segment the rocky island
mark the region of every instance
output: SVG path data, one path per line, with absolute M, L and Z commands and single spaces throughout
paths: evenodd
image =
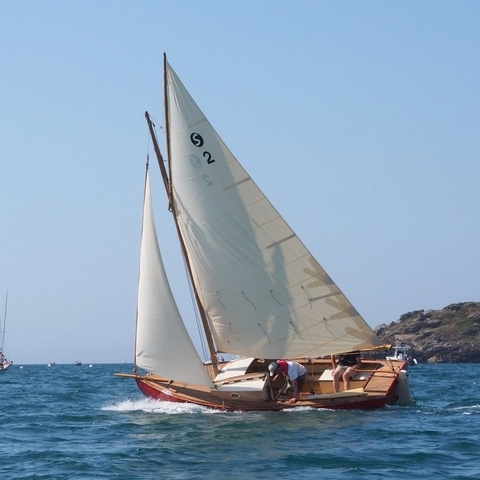
M 400 344 L 410 346 L 412 350 L 411 355 L 420 363 L 480 363 L 480 302 L 463 302 L 449 305 L 440 310 L 417 310 L 403 314 L 399 319 L 388 324 L 382 324 L 375 328 L 375 332 L 380 339 L 387 344 L 396 345 Z

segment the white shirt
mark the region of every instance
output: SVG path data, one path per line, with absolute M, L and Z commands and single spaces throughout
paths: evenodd
M 290 380 L 294 380 L 301 376 L 307 372 L 306 368 L 303 365 L 287 360 L 288 370 L 288 376 Z

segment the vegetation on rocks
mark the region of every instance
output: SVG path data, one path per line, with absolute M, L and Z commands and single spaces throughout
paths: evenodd
M 440 310 L 419 310 L 405 313 L 397 320 L 388 324 L 379 325 L 375 330 L 378 337 L 384 342 L 393 345 L 401 344 L 410 346 L 412 350 L 411 355 L 420 363 L 480 363 L 480 302 L 466 302 L 449 305 Z

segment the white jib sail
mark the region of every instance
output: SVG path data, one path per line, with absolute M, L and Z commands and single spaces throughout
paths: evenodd
M 136 365 L 150 372 L 174 380 L 199 385 L 212 386 L 212 382 L 205 369 L 184 325 L 171 291 L 166 274 L 160 252 L 155 227 L 148 171 L 146 175 L 140 263 L 138 294 L 136 344 Z
M 210 323 L 218 350 L 245 356 L 272 358 L 290 358 L 321 355 L 370 348 L 381 343 L 372 330 L 255 184 L 223 142 L 189 94 L 171 67 L 167 63 L 167 113 L 170 124 L 170 166 L 176 212 L 193 271 L 194 282 Z

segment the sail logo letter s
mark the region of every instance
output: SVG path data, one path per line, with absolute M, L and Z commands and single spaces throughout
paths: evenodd
M 194 132 L 190 135 L 190 139 L 193 145 L 197 147 L 201 147 L 204 145 L 204 141 L 203 137 L 199 134 Z

